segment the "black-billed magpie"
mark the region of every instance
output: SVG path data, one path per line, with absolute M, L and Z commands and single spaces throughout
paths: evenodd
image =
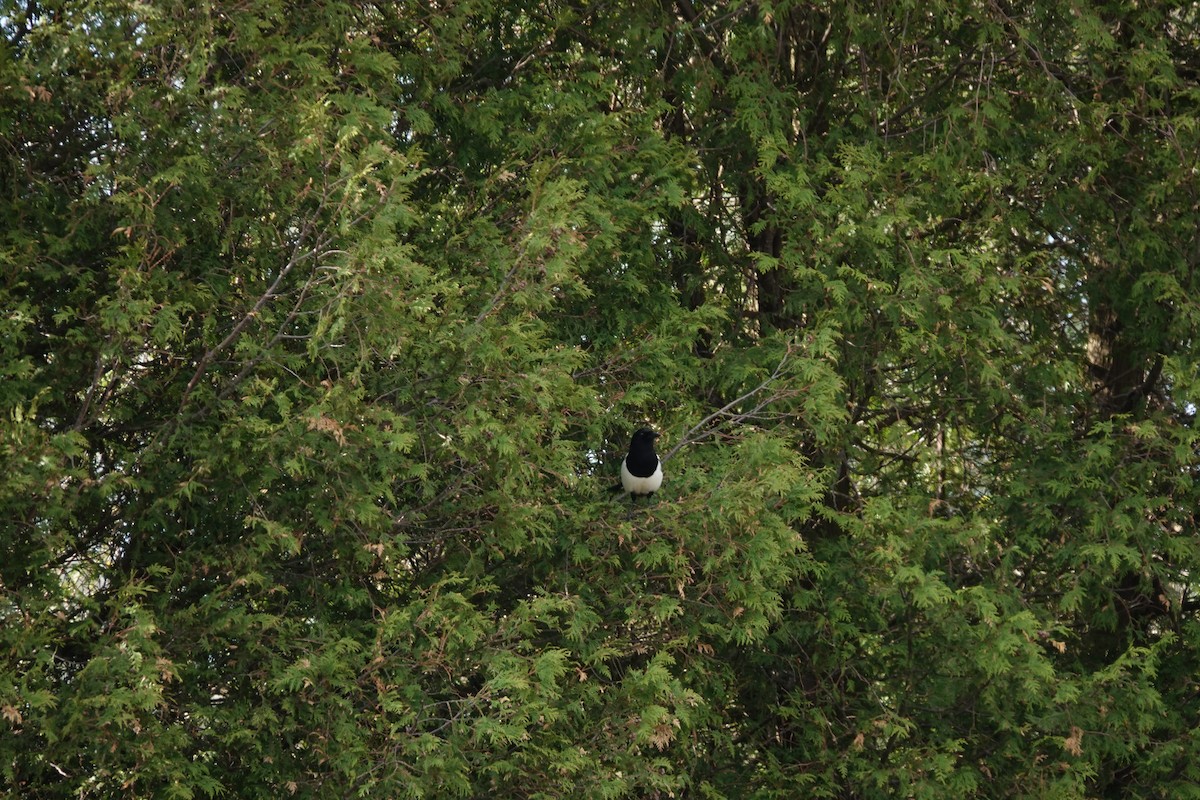
M 660 435 L 649 428 L 640 428 L 633 435 L 629 452 L 623 461 L 621 468 L 621 485 L 613 490 L 622 489 L 630 495 L 631 502 L 635 502 L 638 496 L 649 496 L 659 489 L 664 479 L 660 461 L 654 450 L 654 441 Z

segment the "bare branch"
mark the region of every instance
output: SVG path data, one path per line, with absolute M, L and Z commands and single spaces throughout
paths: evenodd
M 267 303 L 277 296 L 279 287 L 290 272 L 301 262 L 317 255 L 316 249 L 307 249 L 303 252 L 294 252 L 292 256 L 280 271 L 270 286 L 257 300 L 252 308 L 246 312 L 229 333 L 220 343 L 206 351 L 200 360 L 194 373 L 186 387 L 180 402 L 180 411 L 185 407 L 192 392 L 216 356 L 234 343 L 252 320 L 256 318 Z
M 772 373 L 757 386 L 707 416 L 684 434 L 673 448 L 662 457 L 662 461 L 667 461 L 679 450 L 686 445 L 696 443 L 714 435 L 715 429 L 706 431 L 701 435 L 693 436 L 697 432 L 719 417 L 732 416 L 736 421 L 754 417 L 768 405 L 785 395 L 774 395 L 764 399 L 756 406 L 747 412 L 730 415 L 732 409 L 763 391 L 779 379 L 791 358 L 793 351 L 793 345 L 790 341 L 782 357 Z

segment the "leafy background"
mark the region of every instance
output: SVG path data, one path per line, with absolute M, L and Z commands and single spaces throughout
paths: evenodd
M 1195 4 L 1102 2 L 675 3 L 321 2 L 45 2 L 0 1 L 0 614 L 0 791 L 12 797 L 1200 798 L 1197 470 L 1200 34 Z M 631 430 L 648 420 L 661 430 L 668 482 L 648 507 L 632 510 L 608 493 Z

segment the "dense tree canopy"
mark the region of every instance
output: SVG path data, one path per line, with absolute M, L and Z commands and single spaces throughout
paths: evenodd
M 0 0 L 0 782 L 13 797 L 1200 798 L 1199 403 L 1200 397 L 1200 5 L 1157 1 L 633 2 L 176 2 Z M 657 426 L 668 479 L 653 501 L 632 510 L 608 493 L 632 429 Z

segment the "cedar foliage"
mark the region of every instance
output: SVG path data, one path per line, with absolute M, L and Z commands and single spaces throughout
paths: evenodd
M 47 2 L 0 2 L 0 659 L 0 773 L 11 797 L 913 797 L 1200 798 L 1197 488 L 1200 32 L 1195 7 L 1155 2 L 639 3 L 505 3 Z M 645 419 L 662 429 L 668 483 L 649 507 L 630 511 L 607 494 L 630 431 Z

